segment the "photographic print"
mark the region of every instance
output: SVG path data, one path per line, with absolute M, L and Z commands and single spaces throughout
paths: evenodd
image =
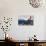
M 33 20 L 34 22 L 34 16 L 20 16 L 18 19 L 18 25 L 33 25 L 34 24 Z

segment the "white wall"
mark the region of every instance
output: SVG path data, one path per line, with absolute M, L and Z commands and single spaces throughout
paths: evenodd
M 45 22 L 44 27 L 45 25 L 44 32 L 44 39 L 46 39 L 46 14 L 45 16 L 45 20 L 44 20 Z
M 39 14 L 39 16 L 35 15 L 34 18 L 34 25 L 32 26 L 18 26 L 17 23 L 18 19 L 17 21 L 17 17 L 16 17 L 13 19 L 12 28 L 10 32 L 12 35 L 16 37 L 16 39 L 22 40 L 26 39 L 25 40 L 29 39 L 29 37 L 31 37 L 35 34 L 36 34 L 38 39 L 41 40 L 45 39 L 44 38 L 44 16 L 40 16 Z M 15 21 L 15 22 L 14 23 L 14 21 Z
M 35 34 L 36 34 L 38 39 L 40 40 L 44 40 L 45 38 L 44 37 L 44 33 L 45 27 L 44 29 L 45 25 L 45 21 L 43 20 L 45 20 L 45 16 L 43 15 L 46 15 L 46 8 L 41 8 L 43 7 L 37 8 L 35 8 L 31 7 L 28 0 L 0 0 L 0 16 L 4 16 L 8 17 L 6 16 L 13 17 L 13 21 L 11 29 L 9 32 L 11 34 L 13 34 L 11 35 L 17 39 L 22 40 L 26 40 L 30 37 L 31 37 Z M 19 26 L 17 25 L 18 17 L 18 16 L 22 16 L 23 15 L 27 16 L 25 15 L 29 16 L 27 15 L 33 15 L 34 17 L 34 25 L 32 26 Z M 1 36 L 1 38 L 2 38 L 2 37 Z

